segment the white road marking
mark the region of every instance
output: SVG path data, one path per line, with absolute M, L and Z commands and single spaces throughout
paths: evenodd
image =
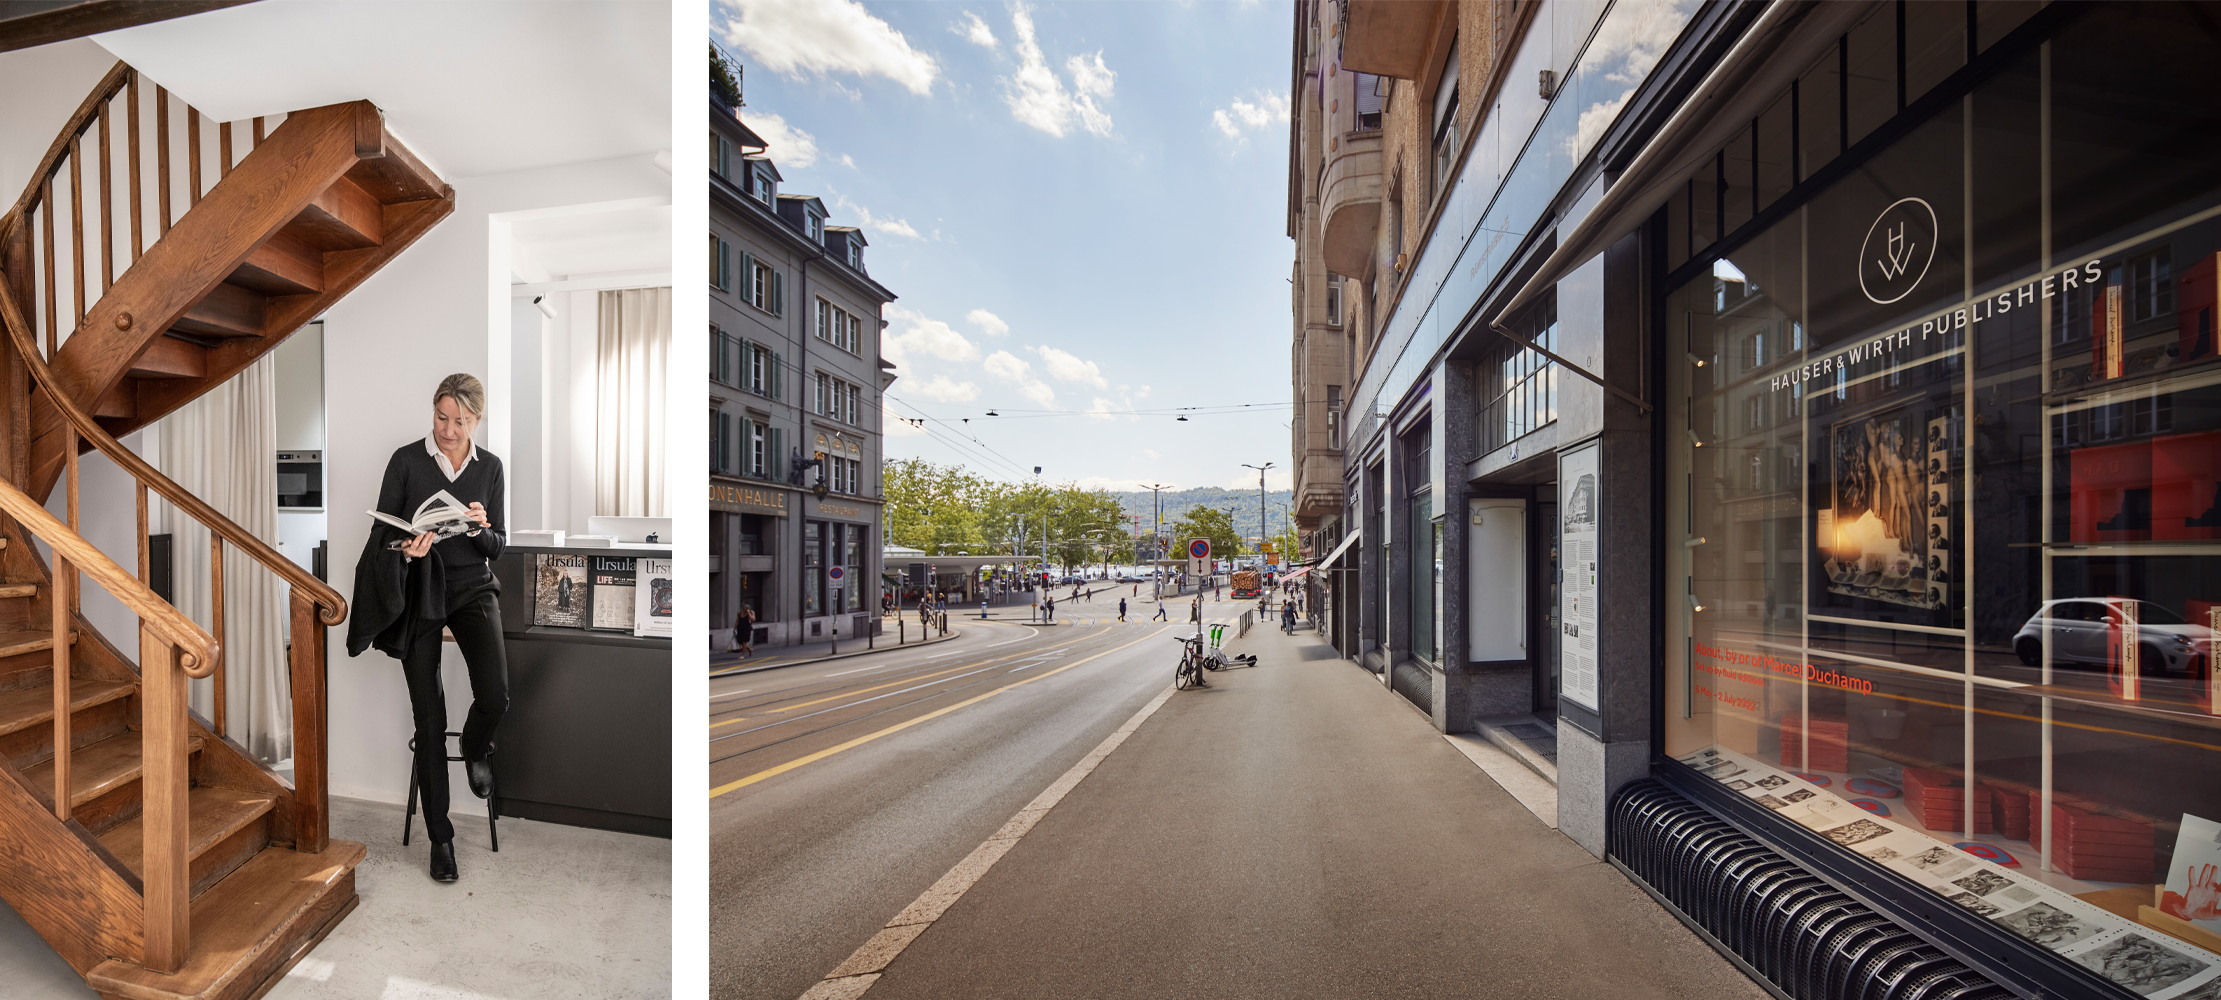
M 855 1000 L 865 994 L 892 961 L 939 918 L 1057 804 L 1168 700 L 1174 691 L 1169 686 L 1020 811 L 999 830 L 899 913 L 879 932 L 801 996 L 800 1000 Z
M 748 693 L 753 689 L 742 689 L 712 696 L 709 700 L 714 701 L 737 696 L 743 694 Z
M 880 666 L 859 668 L 821 675 L 822 678 L 828 678 L 842 676 L 850 674 L 869 672 L 880 670 L 892 669 L 915 664 L 893 664 Z

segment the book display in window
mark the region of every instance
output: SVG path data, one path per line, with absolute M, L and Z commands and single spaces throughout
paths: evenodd
M 635 557 L 612 557 L 595 555 L 590 557 L 591 607 L 591 627 L 595 629 L 632 632 L 635 624 Z
M 643 558 L 637 560 L 635 575 L 636 585 L 633 630 L 635 636 L 658 636 L 667 637 L 672 635 L 673 577 L 671 559 Z
M 535 559 L 532 625 L 580 628 L 586 625 L 589 599 L 589 557 L 585 555 L 539 554 Z

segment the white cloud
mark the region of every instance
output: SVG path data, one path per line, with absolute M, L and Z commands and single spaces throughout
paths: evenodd
M 1086 476 L 1073 481 L 1074 485 L 1083 490 L 1101 489 L 1117 492 L 1126 492 L 1134 490 L 1137 485 L 1137 480 L 1100 476 Z M 1130 526 L 1131 522 L 1120 522 L 1122 527 Z
M 1018 386 L 1021 394 L 1045 407 L 1054 405 L 1054 390 L 1045 383 L 1033 377 L 1031 365 L 1006 351 L 997 351 L 986 357 L 983 366 L 987 373 L 1007 382 Z
M 767 154 L 784 166 L 797 168 L 808 167 L 816 162 L 820 152 L 812 134 L 789 125 L 779 114 L 753 111 L 745 111 L 742 115 L 743 121 L 767 141 Z
M 936 374 L 911 388 L 911 391 L 943 403 L 969 402 L 978 397 L 977 385 L 969 381 L 957 382 L 942 374 Z
M 839 162 L 851 169 L 857 169 L 855 163 L 848 154 L 844 154 L 839 157 Z
M 982 308 L 976 308 L 967 313 L 966 320 L 990 336 L 1003 336 L 1009 332 L 1009 325 L 998 316 Z
M 1151 459 L 1155 459 L 1159 458 L 1158 453 L 1153 449 L 1143 449 L 1144 456 Z
M 1072 354 L 1052 347 L 1040 346 L 1028 348 L 1041 357 L 1045 368 L 1052 377 L 1064 381 L 1091 385 L 1099 389 L 1108 388 L 1108 382 L 1101 374 L 1096 363 L 1083 360 Z
M 1255 493 L 1259 485 L 1257 476 L 1253 470 L 1244 469 L 1240 474 L 1234 476 L 1222 484 L 1222 488 L 1233 491 L 1249 491 L 1251 503 L 1255 504 Z M 1269 492 L 1292 489 L 1292 470 L 1275 468 L 1265 472 L 1265 488 Z M 1278 508 L 1273 510 L 1275 516 L 1279 514 Z
M 1107 421 L 1115 420 L 1113 409 L 1115 404 L 1104 398 L 1099 396 L 1094 398 L 1089 409 L 1085 411 L 1090 420 Z
M 977 347 L 947 324 L 898 305 L 890 305 L 885 308 L 889 319 L 902 325 L 902 332 L 882 338 L 882 356 L 900 368 L 906 368 L 912 353 L 926 354 L 948 361 L 964 362 L 976 359 L 979 355 Z
M 905 219 L 876 216 L 866 208 L 849 200 L 843 195 L 835 194 L 835 201 L 837 205 L 856 216 L 861 227 L 877 235 L 894 236 L 912 239 L 924 239 Z
M 1111 117 L 1097 103 L 1111 98 L 1116 74 L 1105 65 L 1100 50 L 1090 60 L 1076 55 L 1065 62 L 1074 84 L 1070 90 L 1049 65 L 1036 40 L 1035 27 L 1028 7 L 1021 3 L 1013 8 L 1014 47 L 1020 62 L 1015 75 L 1005 78 L 1006 100 L 1016 120 L 1054 136 L 1064 137 L 1077 117 L 1079 126 L 1092 134 L 1108 137 L 1114 128 Z
M 963 13 L 964 21 L 950 26 L 950 30 L 973 43 L 989 49 L 996 49 L 997 41 L 989 26 L 975 13 L 967 11 Z
M 791 77 L 840 73 L 885 77 L 920 95 L 928 94 L 940 70 L 932 56 L 913 49 L 903 35 L 854 0 L 720 0 L 729 12 L 722 30 L 727 42 L 753 56 L 763 68 Z
M 1290 114 L 1288 103 L 1278 94 L 1260 91 L 1255 104 L 1236 97 L 1227 107 L 1213 111 L 1213 125 L 1230 138 L 1241 139 L 1245 130 L 1262 130 L 1276 123 L 1287 124 Z

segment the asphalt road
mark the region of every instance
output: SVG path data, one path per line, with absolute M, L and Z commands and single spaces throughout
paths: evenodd
M 793 1000 L 1170 682 L 1179 647 L 1169 635 L 1193 633 L 1191 623 L 1116 623 L 1116 600 L 1059 605 L 1059 625 L 1044 628 L 1000 621 L 963 623 L 964 636 L 948 644 L 717 679 L 710 688 L 711 996 Z M 908 722 L 909 727 L 845 749 L 833 749 Z M 990 693 L 987 698 L 921 722 L 913 720 Z M 1228 603 L 1214 613 L 1229 618 L 1240 608 Z
M 1311 638 L 1264 627 L 1230 647 L 1259 654 L 1260 666 L 1212 674 L 1209 690 L 1174 694 L 1119 743 L 1108 738 L 1167 689 L 1178 635 L 1193 625 L 1078 622 L 1050 629 L 971 624 L 962 649 L 936 648 L 731 678 L 714 691 L 712 729 L 710 995 L 787 1000 L 842 984 L 868 990 L 867 1000 L 916 998 L 1413 997 L 1762 997 L 1766 995 L 1617 873 L 1541 822 L 1441 738 L 1415 709 Z M 1098 762 L 951 905 L 872 976 L 821 982 L 987 840 L 1014 837 L 1005 824 L 1085 759 Z M 1245 606 L 1207 605 L 1206 618 L 1231 618 Z M 1100 609 L 1074 608 L 1059 617 L 1103 618 Z

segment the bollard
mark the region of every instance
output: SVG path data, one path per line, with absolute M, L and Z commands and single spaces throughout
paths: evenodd
M 831 622 L 831 638 L 830 642 L 831 646 L 829 655 L 838 656 L 838 629 L 837 618 Z
M 906 643 L 906 620 L 898 618 L 898 645 L 902 645 Z

